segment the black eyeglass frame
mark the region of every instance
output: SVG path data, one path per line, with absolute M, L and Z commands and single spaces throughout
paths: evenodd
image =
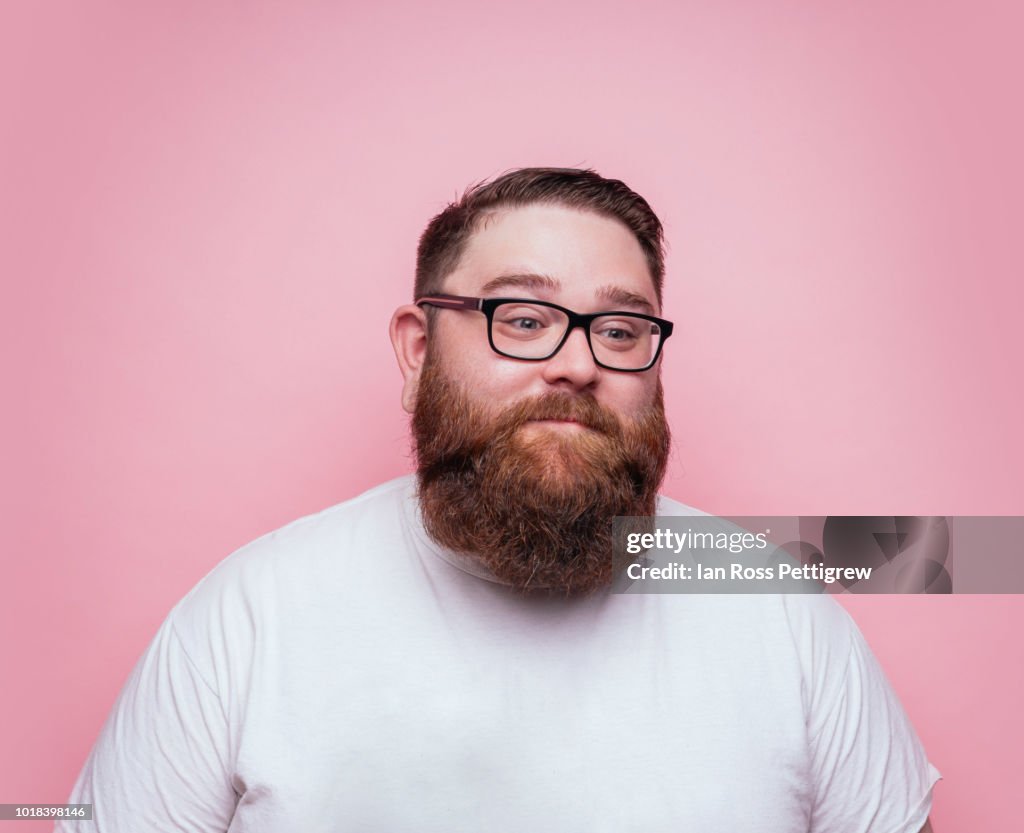
M 599 367 L 619 372 L 646 372 L 657 362 L 665 342 L 672 335 L 673 323 L 657 317 L 631 311 L 604 311 L 596 313 L 581 314 L 556 304 L 535 299 L 511 298 L 484 298 L 444 294 L 429 294 L 414 300 L 417 306 L 427 305 L 439 308 L 475 311 L 485 314 L 488 324 L 487 328 L 489 345 L 494 352 L 504 357 L 525 361 L 545 361 L 556 355 L 565 344 L 573 330 L 577 328 L 583 329 L 594 361 Z M 568 325 L 561 339 L 548 355 L 540 357 L 521 357 L 504 352 L 495 345 L 493 337 L 493 315 L 498 307 L 508 303 L 520 303 L 551 308 L 564 313 L 568 319 Z M 591 340 L 590 326 L 595 319 L 615 315 L 644 319 L 660 327 L 660 338 L 654 355 L 648 364 L 639 368 L 629 368 L 613 367 L 602 362 L 598 359 Z

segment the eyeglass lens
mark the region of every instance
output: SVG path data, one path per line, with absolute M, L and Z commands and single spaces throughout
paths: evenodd
M 491 324 L 491 336 L 496 349 L 510 356 L 527 359 L 549 358 L 560 345 L 570 321 L 563 311 L 549 307 L 518 302 L 511 302 L 498 305 L 494 312 Z M 644 368 L 654 361 L 662 337 L 660 326 L 646 319 L 624 313 L 599 316 L 592 321 L 590 327 L 590 342 L 594 356 L 600 363 L 612 368 L 631 370 Z

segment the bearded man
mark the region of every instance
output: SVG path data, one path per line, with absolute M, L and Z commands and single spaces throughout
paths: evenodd
M 403 405 L 411 413 L 418 472 L 263 537 L 225 560 L 173 609 L 127 683 L 73 791 L 72 802 L 95 804 L 95 830 L 288 831 L 785 831 L 905 833 L 927 830 L 932 787 L 938 776 L 864 641 L 843 610 L 826 597 L 625 595 L 612 593 L 611 521 L 616 515 L 691 514 L 695 511 L 657 495 L 670 447 L 658 371 L 673 325 L 662 317 L 662 226 L 646 201 L 619 181 L 576 169 L 521 169 L 470 190 L 431 221 L 420 241 L 414 302 L 395 311 L 390 332 L 404 380 Z

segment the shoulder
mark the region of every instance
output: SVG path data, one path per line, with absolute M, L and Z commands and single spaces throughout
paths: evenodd
M 404 476 L 379 485 L 351 499 L 299 518 L 256 539 L 240 548 L 221 561 L 202 581 L 215 580 L 219 575 L 258 569 L 262 566 L 272 566 L 274 561 L 286 556 L 290 561 L 362 528 L 378 525 L 383 529 L 390 528 L 396 517 L 400 517 L 407 502 L 414 499 L 415 479 L 411 476 Z
M 415 499 L 415 478 L 404 476 L 377 486 L 356 497 L 295 520 L 256 539 L 228 555 L 203 577 L 170 613 L 177 630 L 189 641 L 189 630 L 206 629 L 214 623 L 250 630 L 256 627 L 257 619 L 272 611 L 278 600 L 298 605 L 341 580 L 344 573 L 354 567 L 358 557 L 375 544 L 386 546 L 403 532 L 408 504 Z

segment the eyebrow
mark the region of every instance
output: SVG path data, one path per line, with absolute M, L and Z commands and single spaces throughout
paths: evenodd
M 481 289 L 481 293 L 488 293 L 507 288 L 518 288 L 536 291 L 556 291 L 561 287 L 560 282 L 546 275 L 536 274 L 508 274 L 499 276 L 488 281 Z
M 650 302 L 642 295 L 615 286 L 606 286 L 598 289 L 598 296 L 608 301 L 611 305 L 619 307 L 638 307 L 653 315 L 657 312 Z
M 482 295 L 509 288 L 523 289 L 538 292 L 544 291 L 555 292 L 561 288 L 561 283 L 548 275 L 528 273 L 521 274 L 517 273 L 498 276 L 488 281 L 480 289 Z M 650 314 L 657 313 L 654 307 L 643 295 L 612 285 L 607 285 L 599 288 L 596 293 L 599 298 L 615 307 L 630 307 L 642 309 Z

